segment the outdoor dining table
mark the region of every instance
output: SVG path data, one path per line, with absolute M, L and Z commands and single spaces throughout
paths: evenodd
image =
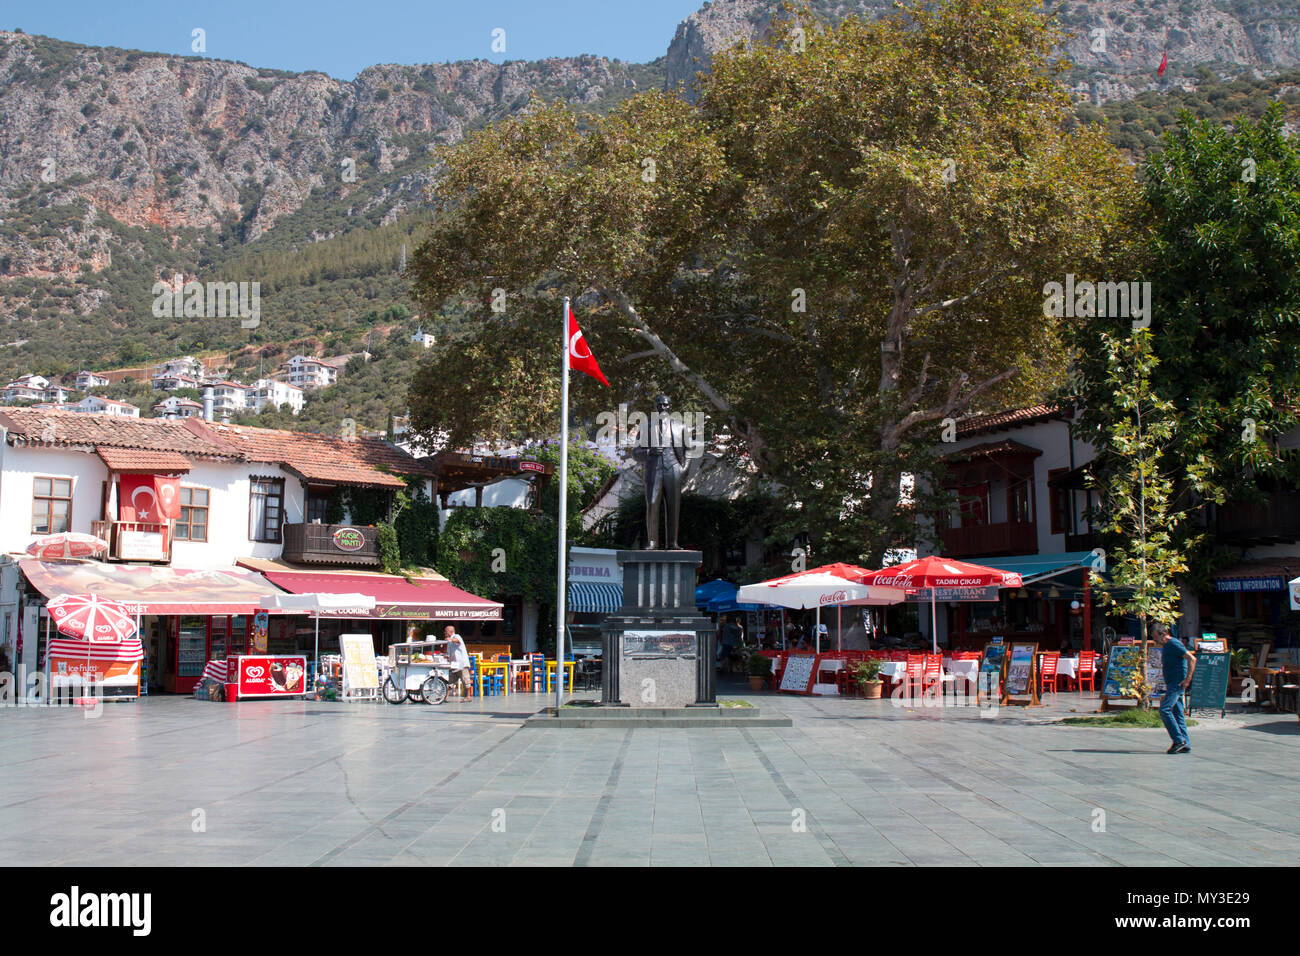
M 961 660 L 945 659 L 944 666 L 947 672 L 955 677 L 971 682 L 976 682 L 981 662 L 977 659 Z
M 906 661 L 883 661 L 880 672 L 881 676 L 885 677 L 891 680 L 898 680 L 906 676 L 907 666 Z
M 531 670 L 533 662 L 528 658 L 521 659 L 511 659 L 509 662 L 510 684 L 517 688 L 520 676 L 526 674 L 529 678 L 530 690 L 531 688 Z
M 573 692 L 575 686 L 574 681 L 574 674 L 575 662 L 571 659 L 565 661 L 568 691 Z M 546 690 L 548 693 L 555 678 L 555 660 L 548 660 L 546 663 Z

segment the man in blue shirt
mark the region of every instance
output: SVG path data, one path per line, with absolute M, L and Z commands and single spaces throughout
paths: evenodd
M 1182 696 L 1191 682 L 1197 659 L 1179 640 L 1172 638 L 1166 625 L 1158 622 L 1153 627 L 1153 637 L 1162 649 L 1162 663 L 1165 688 L 1160 709 L 1161 719 L 1173 742 L 1167 753 L 1172 754 L 1189 753 L 1190 749 L 1182 702 Z

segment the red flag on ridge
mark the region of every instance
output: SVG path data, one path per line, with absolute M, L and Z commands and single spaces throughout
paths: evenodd
M 1168 63 L 1167 50 L 1163 54 L 1161 63 L 1158 69 L 1158 76 L 1162 77 L 1167 67 Z
M 587 374 L 609 387 L 609 383 L 603 374 L 594 356 L 586 342 L 573 314 L 570 308 L 568 315 L 568 346 L 570 367 Z

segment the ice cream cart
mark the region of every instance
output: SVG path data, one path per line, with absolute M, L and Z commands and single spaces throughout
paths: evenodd
M 389 673 L 382 686 L 384 699 L 393 704 L 399 704 L 408 699 L 414 702 L 422 700 L 429 704 L 440 704 L 445 701 L 449 689 L 451 663 L 444 651 L 449 642 L 445 640 L 432 640 L 392 644 L 389 649 Z

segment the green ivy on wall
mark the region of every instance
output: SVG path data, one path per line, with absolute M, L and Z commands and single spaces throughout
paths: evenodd
M 437 539 L 437 570 L 459 588 L 478 595 L 517 596 L 526 601 L 548 602 L 554 596 L 557 570 L 557 522 L 553 517 L 520 509 L 503 507 L 457 509 L 452 512 Z

